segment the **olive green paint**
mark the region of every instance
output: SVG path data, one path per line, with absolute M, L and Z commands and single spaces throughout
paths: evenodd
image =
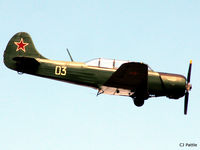
M 103 85 L 110 79 L 113 74 L 118 69 L 113 69 L 89 66 L 84 63 L 75 62 L 57 61 L 48 59 L 44 57 L 37 51 L 29 34 L 24 32 L 21 32 L 14 35 L 9 42 L 4 53 L 4 62 L 7 67 L 13 70 L 38 76 L 57 80 L 76 84 L 91 87 L 100 90 Z M 181 97 L 185 95 L 186 80 L 184 76 L 174 74 L 170 74 L 155 72 L 149 70 L 147 75 L 147 88 L 148 98 L 152 96 L 165 96 L 176 99 Z M 21 45 L 21 49 L 17 50 L 19 48 L 15 42 L 19 43 L 22 38 L 24 43 L 29 43 L 25 46 Z M 126 89 L 131 91 L 133 89 L 129 88 L 131 89 Z

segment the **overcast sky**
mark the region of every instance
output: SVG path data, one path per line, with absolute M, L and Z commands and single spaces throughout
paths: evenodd
M 171 0 L 167 1 L 151 0 L 136 1 L 132 0 L 77 0 L 71 1 L 67 0 L 47 1 L 30 0 L 26 1 L 0 0 L 0 36 L 0 67 L 1 96 L 0 101 L 0 149 L 5 150 L 115 150 L 131 150 L 135 149 L 144 150 L 171 150 L 200 149 L 200 98 L 199 93 L 200 79 L 200 1 L 194 0 Z M 193 59 L 193 64 L 191 81 L 193 88 L 190 94 L 188 116 L 183 116 L 184 97 L 177 100 L 172 100 L 165 97 L 157 98 L 152 98 L 146 101 L 143 107 L 137 108 L 133 103 L 131 98 L 106 95 L 95 96 L 97 91 L 89 88 L 37 77 L 25 74 L 20 75 L 4 66 L 3 61 L 3 53 L 10 38 L 16 33 L 21 31 L 28 32 L 31 36 L 38 51 L 44 56 L 50 59 L 70 61 L 65 48 L 70 50 L 74 60 L 81 62 L 100 57 L 143 62 L 147 63 L 151 68 L 157 71 L 187 75 L 189 60 Z M 178 146 L 182 143 L 194 143 L 199 146 L 191 148 Z

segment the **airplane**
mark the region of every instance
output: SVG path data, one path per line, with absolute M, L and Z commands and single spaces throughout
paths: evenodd
M 190 83 L 192 64 L 192 60 L 190 61 L 187 78 L 182 75 L 169 73 L 157 72 L 153 71 L 147 64 L 138 62 L 121 61 L 113 59 L 108 59 L 100 58 L 94 59 L 85 63 L 81 62 L 74 62 L 68 50 L 71 61 L 60 61 L 47 59 L 38 52 L 35 47 L 31 37 L 28 33 L 24 32 L 19 32 L 14 35 L 10 40 L 7 45 L 6 49 L 4 52 L 4 63 L 7 67 L 20 73 L 25 73 L 42 77 L 66 82 L 89 87 L 93 88 L 98 90 L 97 95 L 104 94 L 116 95 L 123 96 L 127 96 L 132 98 L 135 105 L 139 107 L 143 105 L 145 100 L 152 97 L 156 97 L 165 96 L 171 99 L 178 99 L 185 96 L 184 107 L 184 113 L 186 116 L 188 107 L 189 92 L 193 86 Z

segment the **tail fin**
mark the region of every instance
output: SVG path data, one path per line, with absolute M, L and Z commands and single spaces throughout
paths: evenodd
M 31 38 L 29 34 L 24 32 L 19 32 L 12 37 L 8 43 L 8 44 L 5 51 L 4 52 L 4 64 L 9 68 L 14 70 L 18 70 L 17 67 L 18 64 L 19 66 L 19 62 L 21 66 L 25 64 L 27 62 L 29 63 L 29 65 L 35 62 L 37 62 L 35 58 L 40 58 L 47 59 L 41 55 L 36 49 Z M 22 64 L 23 62 L 24 64 Z

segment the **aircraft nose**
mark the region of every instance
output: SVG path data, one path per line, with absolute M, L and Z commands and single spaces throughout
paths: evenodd
M 166 95 L 170 98 L 178 99 L 179 98 L 183 96 L 184 96 L 186 88 L 186 79 L 185 77 L 181 75 L 173 74 L 160 73 L 161 78 L 163 82 L 163 86 L 166 92 Z M 189 86 L 188 88 L 190 88 Z

